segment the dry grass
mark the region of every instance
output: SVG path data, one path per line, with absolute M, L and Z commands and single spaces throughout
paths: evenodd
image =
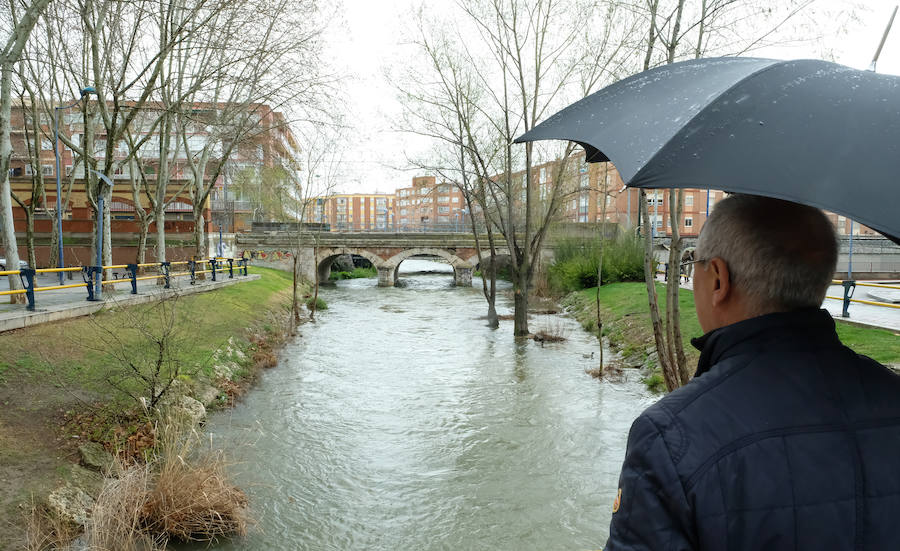
M 39 504 L 32 500 L 31 507 L 27 514 L 25 537 L 25 551 L 65 550 L 70 548 L 70 543 L 80 534 L 80 528 L 60 517 L 43 504 Z
M 165 549 L 169 540 L 210 542 L 225 537 L 246 535 L 249 520 L 246 495 L 229 482 L 226 463 L 222 454 L 202 446 L 200 435 L 192 428 L 186 429 L 182 419 L 166 417 L 156 431 L 159 436 L 158 452 L 145 463 L 129 465 L 118 463 L 117 477 L 108 481 L 98 499 L 85 534 L 92 548 L 101 551 L 153 551 Z
M 547 342 L 562 342 L 567 340 L 569 331 L 559 318 L 553 318 L 544 322 L 538 330 L 532 335 L 534 340 L 542 343 Z

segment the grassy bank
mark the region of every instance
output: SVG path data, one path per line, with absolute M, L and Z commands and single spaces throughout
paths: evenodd
M 644 283 L 626 282 L 605 285 L 599 290 L 604 333 L 632 366 L 645 363 L 648 353 L 654 349 L 654 341 L 648 309 L 646 287 Z M 900 364 L 900 337 L 888 330 L 859 327 L 837 321 L 837 332 L 843 343 L 857 352 L 869 356 L 883 364 Z M 691 364 L 696 362 L 700 354 L 690 345 L 690 339 L 703 334 L 696 318 L 692 291 L 681 288 L 679 298 L 681 313 L 681 325 L 685 351 Z M 564 304 L 569 307 L 586 330 L 596 332 L 595 302 L 598 291 L 596 287 L 570 293 L 564 300 Z M 664 286 L 657 283 L 657 291 L 660 298 L 661 316 L 665 313 Z M 658 379 L 652 378 L 649 382 L 651 386 Z
M 90 441 L 99 442 L 108 449 L 140 451 L 140 444 L 153 445 L 153 434 L 148 434 L 135 399 L 148 386 L 132 369 L 153 367 L 158 354 L 156 339 L 163 335 L 170 351 L 161 367 L 160 380 L 164 382 L 167 374 L 178 373 L 171 391 L 190 395 L 204 389 L 214 404 L 227 404 L 253 377 L 256 368 L 274 363 L 273 345 L 284 336 L 284 323 L 288 319 L 291 281 L 290 273 L 261 268 L 252 268 L 261 278 L 209 292 L 183 296 L 163 308 L 157 303 L 105 310 L 90 316 L 0 334 L 0 456 L 0 550 L 23 549 L 25 504 L 74 477 L 86 476 L 73 465 L 79 461 L 78 445 Z

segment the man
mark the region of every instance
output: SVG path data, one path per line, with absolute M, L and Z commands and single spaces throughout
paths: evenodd
M 646 410 L 632 425 L 605 551 L 643 550 L 664 551 L 698 550 L 735 551 L 900 550 L 900 378 L 876 362 L 841 345 L 829 313 L 819 309 L 836 266 L 837 246 L 832 226 L 820 210 L 783 201 L 751 196 L 732 196 L 720 202 L 704 226 L 695 253 L 694 295 L 698 319 L 705 335 L 692 342 L 701 352 L 695 379 Z

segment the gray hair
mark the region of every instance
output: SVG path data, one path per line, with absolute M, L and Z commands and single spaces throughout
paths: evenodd
M 749 298 L 749 306 L 755 315 L 811 307 L 820 307 L 835 271 L 838 252 L 837 240 L 833 226 L 821 210 L 787 201 L 750 195 L 732 195 L 719 202 L 702 228 L 696 251 L 696 258 L 706 261 L 715 257 L 721 258 L 728 266 L 732 285 Z

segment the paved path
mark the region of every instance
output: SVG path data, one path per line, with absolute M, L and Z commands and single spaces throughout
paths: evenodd
M 87 302 L 87 290 L 83 287 L 41 292 L 35 292 L 36 311 L 29 312 L 24 304 L 10 304 L 8 296 L 0 296 L 0 332 L 61 319 L 65 319 L 89 314 L 103 307 L 109 302 L 120 304 L 132 304 L 150 301 L 174 292 L 187 293 L 201 292 L 245 281 L 259 279 L 259 275 L 238 276 L 236 271 L 233 279 L 229 279 L 227 273 L 217 275 L 217 281 L 213 282 L 209 279 L 197 282 L 192 287 L 189 276 L 172 277 L 171 284 L 172 289 L 167 291 L 153 279 L 138 282 L 138 295 L 132 295 L 130 282 L 115 283 L 115 292 L 103 291 L 103 302 Z M 35 287 L 59 285 L 58 276 L 54 274 L 37 274 Z M 0 279 L 0 290 L 8 290 L 8 278 L 3 275 Z M 80 273 L 75 273 L 72 280 L 66 279 L 65 284 L 82 282 Z
M 848 310 L 850 318 L 841 318 L 843 305 L 841 300 L 825 299 L 822 306 L 830 312 L 836 319 L 849 321 L 860 324 L 878 327 L 900 332 L 900 309 L 852 302 Z M 858 286 L 855 291 L 854 298 L 868 300 L 877 300 L 867 295 L 867 291 L 875 292 L 880 298 L 900 300 L 900 290 L 887 290 L 862 287 Z M 827 296 L 843 297 L 843 287 L 839 285 L 833 285 L 828 288 Z M 692 279 L 682 284 L 682 288 L 692 289 Z M 663 281 L 663 276 L 659 276 L 658 280 Z

